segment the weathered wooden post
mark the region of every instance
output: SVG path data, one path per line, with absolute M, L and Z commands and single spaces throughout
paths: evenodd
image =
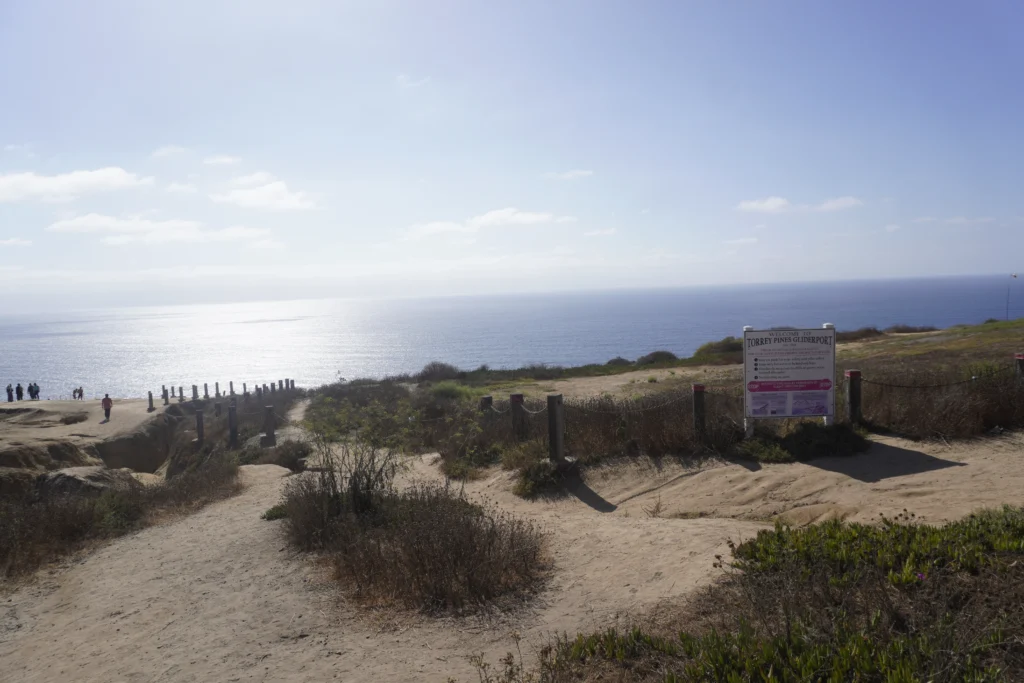
M 560 464 L 565 462 L 564 445 L 564 410 L 563 395 L 547 395 L 549 443 L 549 457 L 551 461 Z
M 220 397 L 219 384 L 219 382 L 215 382 L 215 397 L 218 398 Z
M 235 404 L 231 403 L 228 408 L 229 441 L 229 448 L 238 448 L 238 434 L 237 409 Z
M 172 386 L 170 390 L 170 397 L 175 397 L 175 388 Z
M 278 383 L 278 387 L 279 391 L 284 391 L 285 389 L 284 381 L 279 379 Z
M 214 403 L 214 413 L 215 417 L 220 417 L 221 413 L 221 404 L 219 401 Z
M 197 436 L 194 443 L 197 448 L 202 447 L 204 440 L 204 416 L 202 411 L 197 411 L 195 415 L 196 417 L 196 432 Z
M 693 427 L 697 444 L 702 445 L 706 443 L 706 415 L 705 392 L 705 384 L 695 383 L 692 386 L 693 412 Z
M 192 385 L 192 400 L 194 401 L 198 400 L 198 389 L 197 385 Z
M 204 386 L 204 399 L 208 399 L 210 398 L 208 390 L 208 383 L 204 383 L 203 388 Z
M 270 387 L 271 394 L 277 393 L 276 392 L 276 384 L 273 382 L 271 382 Z
M 266 383 L 265 382 L 262 386 L 263 393 L 265 396 L 268 392 L 268 387 Z
M 489 395 L 480 397 L 479 408 L 482 412 L 488 412 L 492 410 L 493 406 L 493 396 Z
M 295 380 L 293 379 L 291 380 L 290 381 L 290 388 L 293 390 L 295 390 Z
M 148 391 L 148 412 L 152 412 L 155 410 L 152 391 Z
M 512 421 L 512 430 L 514 438 L 518 441 L 525 441 L 528 435 L 528 419 L 525 409 L 524 394 L 510 394 L 510 409 Z
M 856 427 L 862 424 L 862 382 L 861 371 L 857 370 L 846 370 L 844 374 L 846 379 L 847 418 L 851 425 Z
M 276 445 L 275 427 L 274 409 L 272 405 L 265 406 L 264 432 L 261 436 L 260 441 L 260 447 L 270 447 Z
M 1015 360 L 1016 372 L 1018 380 L 1024 381 L 1024 353 L 1015 353 Z
M 233 381 L 229 381 L 229 393 L 232 397 L 235 394 L 233 386 Z
M 178 396 L 179 402 L 180 403 L 184 401 L 184 388 L 183 386 L 179 386 Z
M 162 394 L 163 402 L 165 406 L 169 405 L 169 397 L 167 389 L 165 385 L 162 390 Z

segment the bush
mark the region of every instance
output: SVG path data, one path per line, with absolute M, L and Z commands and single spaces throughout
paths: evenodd
M 472 389 L 457 382 L 448 380 L 440 382 L 431 386 L 428 391 L 431 398 L 435 401 L 469 402 L 473 399 L 475 395 Z
M 865 340 L 884 336 L 884 333 L 875 327 L 866 327 L 851 331 L 836 331 L 836 343 L 845 343 Z
M 562 480 L 561 475 L 558 471 L 555 464 L 549 460 L 545 459 L 526 464 L 519 469 L 517 478 L 513 488 L 513 493 L 518 496 L 528 498 L 544 493 L 554 491 L 560 488 Z
M 675 354 L 669 351 L 661 350 L 644 355 L 637 359 L 636 364 L 640 366 L 675 362 L 679 360 Z
M 698 357 L 703 356 L 726 354 L 740 354 L 744 351 L 742 339 L 733 336 L 729 336 L 721 340 L 706 343 L 699 347 L 694 355 Z
M 417 374 L 416 379 L 420 382 L 435 382 L 459 379 L 463 373 L 458 368 L 450 364 L 438 361 L 434 361 L 429 363 Z
M 286 487 L 283 504 L 287 514 L 286 527 L 292 542 L 302 550 L 325 550 L 333 560 L 337 577 L 358 600 L 372 604 L 395 602 L 403 606 L 431 611 L 476 607 L 500 597 L 530 590 L 543 575 L 542 535 L 533 525 L 467 501 L 463 493 L 445 485 L 417 485 L 399 493 L 392 484 L 398 464 L 393 455 L 357 445 L 343 445 L 336 455 L 329 447 L 320 455 L 329 465 L 324 470 L 299 476 Z
M 931 326 L 914 326 L 902 324 L 898 324 L 889 327 L 884 330 L 886 334 L 899 334 L 920 333 L 937 331 L 938 328 Z
M 607 362 L 605 365 L 611 367 L 619 367 L 632 365 L 632 361 L 629 360 L 622 357 L 615 357 Z
M 261 515 L 261 519 L 268 521 L 273 521 L 286 518 L 287 516 L 287 508 L 282 502 L 273 506 L 267 510 Z

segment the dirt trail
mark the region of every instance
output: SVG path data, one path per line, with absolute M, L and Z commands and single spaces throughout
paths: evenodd
M 537 522 L 550 533 L 554 572 L 545 590 L 526 608 L 500 617 L 434 620 L 400 614 L 360 613 L 343 601 L 322 568 L 287 548 L 278 522 L 263 522 L 259 515 L 277 500 L 288 472 L 276 466 L 244 466 L 245 492 L 192 515 L 115 541 L 76 564 L 52 572 L 0 598 L 0 657 L 3 681 L 298 681 L 332 679 L 351 681 L 477 679 L 465 657 L 483 651 L 493 662 L 512 646 L 507 634 L 515 628 L 525 636 L 524 652 L 544 643 L 550 633 L 598 627 L 664 599 L 685 595 L 714 579 L 713 555 L 725 552 L 727 539 L 740 540 L 765 527 L 764 523 L 724 518 L 686 519 L 649 518 L 642 510 L 661 497 L 666 514 L 693 513 L 756 516 L 774 509 L 795 511 L 813 506 L 851 507 L 853 517 L 873 517 L 881 510 L 911 507 L 937 519 L 961 515 L 978 506 L 1020 501 L 1024 472 L 1024 440 L 1013 438 L 975 443 L 942 453 L 913 452 L 907 443 L 887 442 L 877 451 L 839 465 L 778 465 L 755 470 L 718 461 L 691 472 L 668 464 L 659 469 L 619 466 L 598 472 L 570 498 L 552 502 L 524 502 L 508 493 L 509 475 L 496 470 L 467 490 Z M 437 478 L 429 457 L 414 459 L 406 477 Z

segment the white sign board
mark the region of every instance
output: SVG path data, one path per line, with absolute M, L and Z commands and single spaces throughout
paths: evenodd
M 744 331 L 744 389 L 745 416 L 753 419 L 833 416 L 835 409 L 835 329 L 796 330 Z

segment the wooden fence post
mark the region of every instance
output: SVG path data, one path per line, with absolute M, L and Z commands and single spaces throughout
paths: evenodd
M 231 403 L 228 408 L 229 441 L 229 448 L 238 448 L 238 434 L 237 411 L 235 403 Z
M 272 394 L 276 393 L 276 386 L 274 382 L 271 382 L 270 386 L 270 390 L 271 394 Z
M 1018 380 L 1024 381 L 1024 353 L 1015 353 L 1015 360 L 1016 372 Z
M 479 408 L 482 412 L 486 412 L 490 411 L 493 407 L 493 396 L 489 395 L 480 397 Z
M 260 439 L 260 446 L 265 447 L 276 446 L 275 426 L 274 421 L 274 407 L 271 405 L 265 406 L 264 429 L 264 433 Z
M 198 389 L 197 385 L 192 385 L 192 400 L 194 401 L 198 400 Z
M 170 397 L 175 397 L 175 388 L 172 386 L 170 389 Z
M 169 400 L 168 391 L 165 385 L 162 390 L 162 394 L 163 402 L 165 406 L 169 405 Z
M 293 390 L 295 390 L 295 381 L 296 380 L 292 379 L 290 388 Z
M 195 415 L 196 417 L 196 429 L 197 437 L 194 442 L 197 448 L 202 446 L 204 441 L 204 416 L 202 411 L 197 411 Z
M 693 383 L 692 388 L 693 412 L 692 416 L 694 433 L 698 444 L 701 445 L 705 444 L 707 435 L 706 426 L 705 385 L 700 383 Z
M 846 370 L 844 374 L 846 379 L 847 405 L 847 418 L 852 426 L 856 427 L 861 425 L 863 421 L 862 412 L 862 380 L 861 371 L 857 370 Z
M 518 441 L 525 441 L 528 435 L 528 424 L 524 401 L 524 394 L 510 394 L 510 411 L 511 415 L 513 436 Z
M 219 398 L 220 396 L 219 386 L 219 382 L 215 382 L 215 397 Z
M 549 457 L 551 461 L 560 464 L 565 462 L 564 445 L 564 410 L 563 395 L 547 395 L 548 424 L 549 432 Z
M 178 396 L 179 402 L 180 403 L 184 401 L 184 388 L 183 386 L 179 386 Z
M 204 399 L 209 399 L 208 384 L 209 383 L 204 383 L 203 388 L 204 386 Z
M 229 394 L 233 396 L 235 392 L 234 393 L 233 385 L 233 381 L 229 381 Z
M 152 412 L 155 410 L 152 391 L 148 391 L 148 412 Z

